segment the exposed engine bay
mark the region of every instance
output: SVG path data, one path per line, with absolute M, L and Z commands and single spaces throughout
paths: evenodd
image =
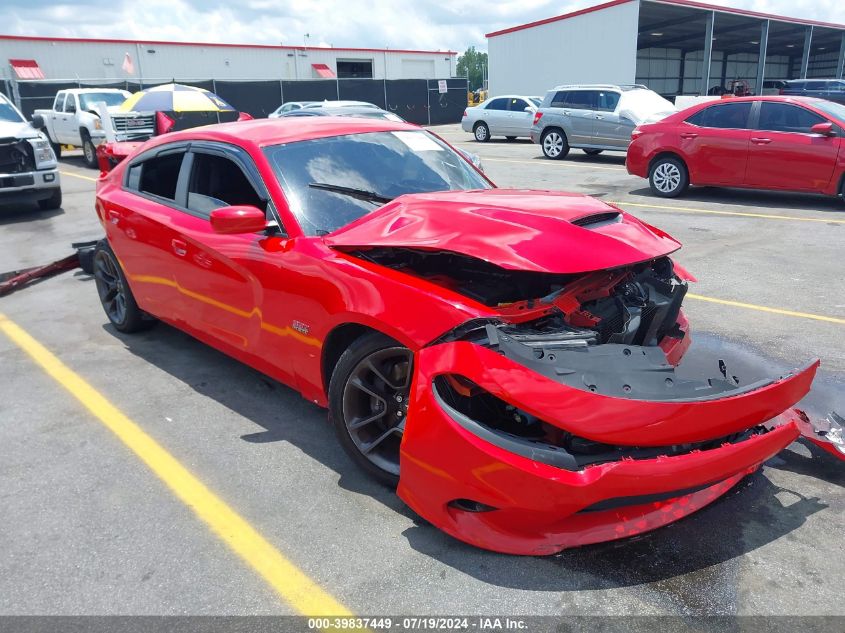
M 30 143 L 24 140 L 12 139 L 0 139 L 0 173 L 11 174 L 27 172 L 31 171 L 35 169 L 34 151 Z
M 656 346 L 668 335 L 683 339 L 684 333 L 677 327 L 680 308 L 687 291 L 687 284 L 676 276 L 672 262 L 668 257 L 622 269 L 577 275 L 562 275 L 508 270 L 474 258 L 447 252 L 429 252 L 411 249 L 394 248 L 356 251 L 358 257 L 416 276 L 461 294 L 499 311 L 505 325 L 501 331 L 513 339 L 535 347 L 552 345 L 581 346 L 605 344 Z

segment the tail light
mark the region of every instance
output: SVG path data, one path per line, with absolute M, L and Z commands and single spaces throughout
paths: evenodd
M 636 139 L 643 135 L 645 133 L 638 127 L 632 131 L 631 136 L 632 140 Z
M 175 120 L 163 112 L 158 110 L 156 113 L 156 134 L 159 135 L 165 134 L 171 131 L 175 124 Z
M 465 109 L 463 113 L 462 118 L 466 118 L 468 115 L 468 111 Z
M 543 113 L 537 111 L 534 116 L 533 125 L 537 125 L 543 116 Z

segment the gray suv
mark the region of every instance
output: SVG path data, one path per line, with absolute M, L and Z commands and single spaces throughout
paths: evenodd
M 548 92 L 535 116 L 530 135 L 532 141 L 541 145 L 545 156 L 551 159 L 564 159 L 572 147 L 582 149 L 587 155 L 596 155 L 606 150 L 626 152 L 631 140 L 631 133 L 639 124 L 655 122 L 676 111 L 674 104 L 642 85 L 577 85 L 572 86 L 560 86 Z

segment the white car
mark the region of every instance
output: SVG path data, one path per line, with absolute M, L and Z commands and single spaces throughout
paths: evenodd
M 328 107 L 329 108 L 343 108 L 348 107 L 371 108 L 378 109 L 378 106 L 367 102 L 347 100 L 326 100 L 324 101 L 311 101 L 287 102 L 268 115 L 269 118 L 278 118 L 291 112 L 303 109 Z
M 492 136 L 503 136 L 510 140 L 520 137 L 529 138 L 534 116 L 542 101 L 540 97 L 519 95 L 504 95 L 490 98 L 477 106 L 467 108 L 464 112 L 461 123 L 463 131 L 473 133 L 477 142 L 488 142 Z

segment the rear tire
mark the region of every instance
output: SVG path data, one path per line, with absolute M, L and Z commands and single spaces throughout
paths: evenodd
M 83 144 L 83 157 L 86 165 L 91 168 L 98 168 L 98 161 L 96 147 L 91 139 L 90 135 L 87 130 L 83 130 L 81 135 Z
M 553 128 L 544 131 L 541 137 L 541 146 L 545 157 L 552 160 L 560 160 L 566 158 L 570 150 L 567 137 L 563 131 L 557 128 Z
M 155 324 L 155 320 L 139 308 L 130 289 L 123 270 L 105 238 L 99 242 L 95 248 L 93 261 L 95 281 L 100 300 L 106 314 L 113 326 L 119 331 L 125 333 L 133 333 L 147 329 Z
M 689 175 L 686 165 L 678 158 L 667 156 L 656 160 L 652 165 L 649 172 L 649 182 L 652 193 L 656 196 L 663 198 L 676 198 L 685 193 L 689 186 Z
M 486 123 L 482 122 L 478 122 L 473 129 L 475 140 L 482 143 L 490 141 L 490 132 L 489 128 Z
M 413 364 L 413 355 L 411 351 L 394 340 L 378 332 L 373 332 L 356 339 L 341 356 L 332 374 L 329 386 L 329 415 L 340 444 L 357 466 L 373 478 L 395 490 L 399 480 L 399 446 L 405 425 Z
M 584 149 L 583 151 L 586 155 L 591 156 L 596 156 L 601 154 L 605 150 L 595 149 Z
M 46 199 L 38 200 L 38 206 L 43 211 L 52 210 L 60 208 L 62 204 L 62 190 L 59 188 L 55 188 L 51 196 Z

